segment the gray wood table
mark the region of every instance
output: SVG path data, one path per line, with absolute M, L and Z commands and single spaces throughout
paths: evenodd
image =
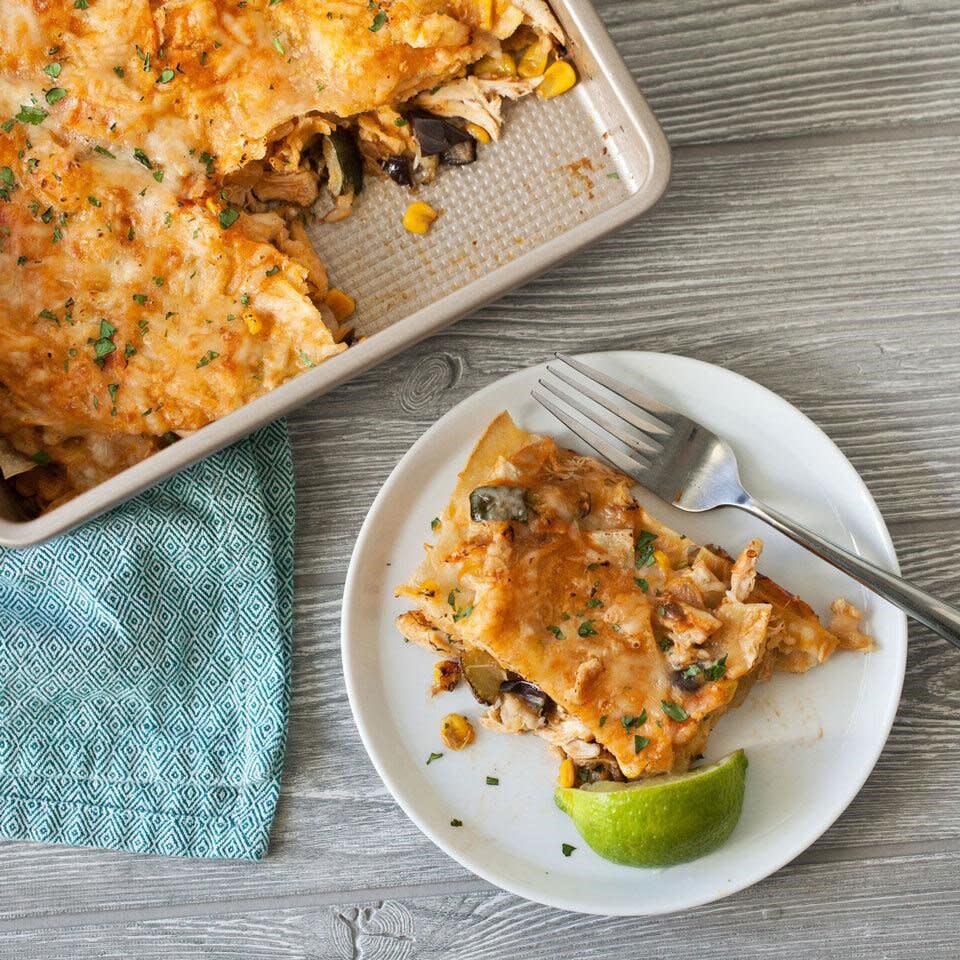
M 906 576 L 960 604 L 960 259 L 960 6 L 953 0 L 655 0 L 601 0 L 600 10 L 676 148 L 673 186 L 654 214 L 538 281 L 299 412 L 291 421 L 298 475 L 299 511 L 294 699 L 286 774 L 271 855 L 260 865 L 175 860 L 17 843 L 0 845 L 0 957 L 471 958 L 730 958 L 734 957 L 957 958 L 960 948 L 960 655 L 926 630 L 911 628 L 906 686 L 893 734 L 872 777 L 842 818 L 804 855 L 758 886 L 692 913 L 650 920 L 585 918 L 525 903 L 473 877 L 429 843 L 394 804 L 366 759 L 349 714 L 339 663 L 338 607 L 350 549 L 368 505 L 401 454 L 440 415 L 481 386 L 546 357 L 553 350 L 636 348 L 680 353 L 726 366 L 771 387 L 812 417 L 850 457 L 877 499 L 892 531 Z

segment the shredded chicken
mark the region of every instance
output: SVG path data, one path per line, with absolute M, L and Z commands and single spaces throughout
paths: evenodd
M 523 13 L 531 25 L 551 35 L 561 44 L 564 40 L 564 33 L 545 0 L 511 0 L 511 3 Z
M 859 630 L 863 615 L 862 611 L 844 598 L 838 598 L 830 605 L 833 614 L 828 628 L 839 637 L 842 647 L 846 649 L 862 650 L 866 651 L 874 648 L 873 638 Z
M 761 540 L 754 538 L 748 543 L 735 562 L 731 573 L 730 596 L 741 603 L 746 601 L 755 588 L 757 563 L 763 548 L 763 544 Z
M 459 118 L 483 128 L 494 141 L 499 140 L 502 124 L 502 97 L 516 99 L 533 91 L 543 78 L 480 79 L 474 76 L 469 76 L 444 85 L 434 91 L 422 93 L 415 98 L 414 105 L 436 115 L 451 118 Z

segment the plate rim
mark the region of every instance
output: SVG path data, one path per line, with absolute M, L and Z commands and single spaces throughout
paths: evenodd
M 772 864 L 749 871 L 714 896 L 694 896 L 675 905 L 627 910 L 617 907 L 586 906 L 563 896 L 553 897 L 493 875 L 470 856 L 448 845 L 443 835 L 413 810 L 380 762 L 360 713 L 359 686 L 354 683 L 354 662 L 349 643 L 360 559 L 374 528 L 372 518 L 387 495 L 392 479 L 415 459 L 430 437 L 457 414 L 461 407 L 509 381 L 546 366 L 546 360 L 509 373 L 470 393 L 428 426 L 393 467 L 367 511 L 359 531 L 348 566 L 341 603 L 340 636 L 341 666 L 354 724 L 369 759 L 392 798 L 419 830 L 441 851 L 476 876 L 506 892 L 548 907 L 588 915 L 617 917 L 654 916 L 676 913 L 725 899 L 756 884 L 782 869 L 820 839 L 849 807 L 872 774 L 888 740 L 900 704 L 905 677 L 908 642 L 907 617 L 901 610 L 896 612 L 890 640 L 895 641 L 897 658 L 895 692 L 886 704 L 874 755 L 858 782 L 827 810 L 821 830 L 809 839 L 789 845 L 788 853 Z M 900 565 L 889 530 L 874 497 L 851 461 L 827 433 L 801 410 L 769 388 L 731 369 L 681 354 L 642 350 L 614 349 L 570 354 L 588 364 L 599 356 L 629 356 L 648 363 L 664 357 L 702 367 L 716 369 L 763 392 L 772 403 L 796 414 L 830 445 L 852 472 L 879 538 L 878 545 L 883 553 L 879 565 L 899 575 Z

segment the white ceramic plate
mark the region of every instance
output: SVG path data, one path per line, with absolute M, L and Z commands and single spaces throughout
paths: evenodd
M 343 602 L 342 651 L 347 691 L 362 740 L 386 786 L 417 826 L 445 852 L 478 875 L 515 894 L 559 908 L 599 914 L 634 915 L 670 912 L 713 901 L 759 881 L 801 853 L 835 821 L 863 785 L 884 745 L 897 708 L 906 664 L 906 622 L 902 614 L 748 515 L 732 510 L 687 515 L 641 492 L 640 499 L 664 521 L 701 542 L 717 542 L 734 553 L 754 534 L 766 541 L 761 569 L 805 598 L 823 615 L 834 597 L 844 595 L 865 610 L 879 649 L 868 655 L 842 653 L 805 676 L 780 675 L 754 689 L 744 705 L 721 719 L 708 746 L 708 761 L 743 745 L 750 761 L 743 817 L 726 845 L 703 859 L 662 870 L 641 870 L 610 864 L 593 853 L 552 800 L 558 762 L 538 737 L 493 734 L 478 727 L 477 742 L 459 754 L 443 748 L 438 737 L 441 717 L 452 710 L 476 717 L 479 709 L 465 685 L 451 694 L 428 696 L 434 655 L 403 641 L 393 627 L 394 616 L 405 608 L 392 591 L 419 563 L 432 520 L 446 504 L 458 473 L 484 426 L 504 408 L 527 430 L 549 433 L 573 449 L 585 449 L 530 398 L 530 389 L 544 372 L 542 365 L 510 376 L 471 396 L 437 422 L 404 456 L 379 493 L 361 530 L 348 573 Z M 678 356 L 617 351 L 583 357 L 616 377 L 631 381 L 724 436 L 736 450 L 746 488 L 803 523 L 890 570 L 898 570 L 894 549 L 878 508 L 852 466 L 830 440 L 794 407 L 759 385 L 721 368 Z M 560 851 L 566 841 L 577 848 L 568 859 Z M 425 761 L 433 750 L 445 755 L 428 766 Z M 487 775 L 499 777 L 499 786 L 487 786 Z

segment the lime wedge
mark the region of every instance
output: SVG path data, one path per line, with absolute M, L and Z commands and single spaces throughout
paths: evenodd
M 569 814 L 586 842 L 602 857 L 620 864 L 643 867 L 663 867 L 696 859 L 716 849 L 730 836 L 740 817 L 744 794 L 747 759 L 741 748 L 714 764 L 684 774 L 659 776 L 627 784 L 604 781 L 578 788 L 557 788 L 554 800 L 559 808 Z

